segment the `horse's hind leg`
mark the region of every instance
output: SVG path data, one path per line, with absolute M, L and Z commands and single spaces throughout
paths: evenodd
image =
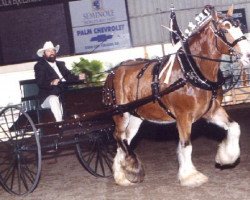
M 177 118 L 177 126 L 179 133 L 179 142 L 178 149 L 177 153 L 178 153 L 179 168 L 178 177 L 180 182 L 182 186 L 187 186 L 194 187 L 199 186 L 206 182 L 207 182 L 208 178 L 197 170 L 196 169 L 192 162 L 191 153 L 192 155 L 192 147 L 190 139 L 191 130 L 192 122 L 188 115 L 182 114 L 181 116 Z
M 219 146 L 215 159 L 216 163 L 220 165 L 232 165 L 236 162 L 240 155 L 239 139 L 240 137 L 240 127 L 238 123 L 236 122 L 231 120 L 228 116 L 224 108 L 220 107 L 211 115 L 206 117 L 209 123 L 210 122 L 215 124 L 223 128 L 227 131 L 227 133 L 226 137 Z
M 115 132 L 114 135 L 118 145 L 117 153 L 114 159 L 113 166 L 113 170 L 114 178 L 117 184 L 121 185 L 126 186 L 130 185 L 134 183 L 142 182 L 144 178 L 144 170 L 142 164 L 133 151 L 130 146 L 131 141 L 136 134 L 142 122 L 141 119 L 133 116 L 128 113 L 125 113 L 121 115 L 114 116 L 114 120 L 116 124 Z

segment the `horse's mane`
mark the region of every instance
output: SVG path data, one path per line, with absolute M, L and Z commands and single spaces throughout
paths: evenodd
M 213 6 L 207 5 L 202 11 L 202 12 L 195 16 L 195 22 L 189 22 L 188 27 L 184 32 L 184 37 L 187 38 L 188 38 L 192 36 L 197 33 L 209 23 L 213 17 L 213 15 L 215 12 L 215 10 Z

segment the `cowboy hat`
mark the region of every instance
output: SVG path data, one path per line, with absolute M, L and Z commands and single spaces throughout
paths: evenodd
M 55 49 L 56 53 L 59 51 L 60 45 L 56 45 L 55 47 L 51 41 L 46 41 L 43 46 L 43 48 L 42 48 L 37 51 L 37 55 L 40 57 L 42 57 L 44 55 L 44 51 L 50 49 Z

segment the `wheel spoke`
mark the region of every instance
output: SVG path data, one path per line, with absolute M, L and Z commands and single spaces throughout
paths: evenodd
M 102 156 L 101 156 L 104 160 L 108 167 L 111 172 L 112 170 L 112 164 L 113 160 L 109 158 L 111 157 L 108 156 L 108 154 L 105 150 L 105 155 L 104 152 L 102 152 Z
M 12 162 L 10 166 L 7 166 L 10 168 L 7 169 L 6 167 L 6 170 L 3 171 L 5 171 L 8 170 L 7 171 L 4 177 L 3 178 L 4 182 L 6 183 L 11 175 L 14 171 L 15 167 L 15 162 L 13 162 L 13 164 Z
M 77 148 L 78 156 L 80 162 L 89 172 L 95 176 L 100 177 L 107 177 L 111 175 L 112 173 L 112 168 L 113 158 L 112 158 L 115 153 L 113 152 L 114 148 L 110 148 L 114 145 L 111 142 L 112 137 L 111 134 L 108 134 L 102 131 L 95 131 L 86 136 L 87 135 L 81 136 L 83 137 L 89 137 L 89 141 L 88 145 L 86 145 L 82 143 L 77 144 Z M 83 139 L 79 141 L 87 141 Z M 86 146 L 88 147 L 90 148 L 86 148 Z
M 34 182 L 35 178 L 33 177 L 37 174 L 29 168 L 27 164 L 29 161 L 24 159 L 23 158 L 23 163 L 24 163 L 22 167 L 24 172 L 24 173 L 30 181 L 30 182 Z
M 11 177 L 10 186 L 11 191 L 13 189 L 14 181 L 15 174 L 16 170 L 15 172 L 16 164 L 15 162 L 13 168 L 11 175 L 10 173 Z M 5 183 L 7 184 L 7 179 Z
M 103 175 L 105 176 L 105 168 L 104 167 L 103 158 L 101 154 L 102 154 L 100 150 L 99 149 L 98 147 L 98 156 L 100 161 L 99 164 Z M 101 155 L 101 156 L 100 157 L 100 155 Z
M 95 151 L 93 148 L 92 151 L 88 154 L 89 156 L 87 160 L 87 162 L 90 166 L 90 162 L 91 163 L 95 156 Z M 86 155 L 85 157 L 87 157 Z
M 95 171 L 96 173 L 98 168 L 99 162 L 99 160 L 100 158 L 98 149 L 97 148 L 96 154 L 95 167 Z
M 23 184 L 24 188 L 25 186 L 26 191 L 29 189 L 26 179 L 24 170 L 20 162 L 19 165 L 19 169 L 18 167 L 20 175 L 20 180 Z M 22 186 L 21 182 L 19 188 L 20 186 L 20 193 L 22 189 L 21 185 Z
M 0 126 L 2 130 L 3 131 L 0 133 L 4 133 L 7 137 L 9 142 L 10 140 L 11 142 L 11 138 L 10 135 L 8 135 L 5 129 L 1 126 Z M 0 140 L 4 142 L 2 139 Z

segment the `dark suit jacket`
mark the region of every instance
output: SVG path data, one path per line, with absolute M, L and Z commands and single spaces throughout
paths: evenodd
M 47 96 L 52 95 L 59 95 L 62 90 L 62 88 L 60 85 L 58 86 L 51 85 L 51 82 L 55 79 L 59 79 L 59 77 L 52 67 L 50 66 L 46 60 L 42 58 L 42 59 L 37 62 L 34 67 L 36 81 L 39 88 L 39 98 L 41 103 L 44 101 Z M 79 80 L 79 77 L 73 74 L 66 68 L 65 63 L 60 61 L 56 61 L 59 70 L 64 78 L 67 82 L 75 82 Z

